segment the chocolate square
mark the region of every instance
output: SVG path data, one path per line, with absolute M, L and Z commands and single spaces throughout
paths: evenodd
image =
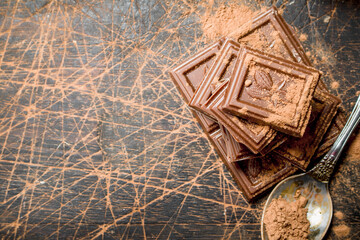
M 204 49 L 204 50 L 193 56 L 172 70 L 170 73 L 174 83 L 175 83 L 183 97 L 186 103 L 189 103 L 194 93 L 199 86 L 203 79 L 206 72 L 210 68 L 213 63 L 217 53 L 220 49 L 223 42 L 224 41 L 220 40 Z M 218 128 L 218 124 L 213 120 L 207 117 L 202 114 L 197 114 L 207 131 L 212 131 Z
M 274 129 L 296 137 L 302 137 L 305 131 L 309 118 L 310 103 L 320 76 L 320 73 L 315 69 L 267 54 L 262 53 L 252 49 L 247 48 L 243 48 L 240 52 L 226 92 L 223 107 L 225 111 L 256 122 L 269 125 Z
M 280 14 L 279 15 L 276 7 L 271 7 L 271 8 L 255 17 L 246 23 L 239 29 L 228 36 L 234 38 L 242 45 L 250 47 L 266 53 L 270 53 L 288 60 L 304 64 L 310 66 L 311 64 L 304 51 L 299 40 L 291 26 L 288 25 Z
M 280 158 L 284 158 L 292 163 L 296 166 L 305 171 L 310 162 L 311 159 L 319 145 L 331 122 L 337 111 L 338 106 L 342 100 L 324 91 L 317 91 L 311 103 L 312 105 L 312 110 L 310 119 L 304 135 L 302 138 L 298 138 L 292 137 L 287 141 L 287 144 L 282 145 L 274 150 L 274 153 L 278 155 Z

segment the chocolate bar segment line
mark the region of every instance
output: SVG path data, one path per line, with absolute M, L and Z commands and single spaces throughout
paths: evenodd
M 311 99 L 319 79 L 320 73 L 316 70 L 307 66 L 298 64 L 272 55 L 261 53 L 255 50 L 244 47 L 239 53 L 235 69 L 226 92 L 223 106 L 224 110 L 235 115 L 246 118 L 261 124 L 267 124 L 277 130 L 296 137 L 301 137 L 304 133 L 307 123 L 307 118 Z

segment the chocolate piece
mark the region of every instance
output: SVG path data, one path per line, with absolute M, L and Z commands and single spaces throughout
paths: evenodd
M 202 51 L 185 61 L 170 72 L 171 77 L 173 78 L 173 82 L 176 84 L 186 103 L 189 103 L 194 93 L 202 81 L 206 72 L 211 66 L 222 44 L 222 39 L 206 48 Z M 197 114 L 203 123 L 205 127 L 206 131 L 210 132 L 219 127 L 217 123 L 213 120 L 207 117 L 202 114 Z
M 261 13 L 257 16 L 243 25 L 240 29 L 230 34 L 230 36 L 236 39 L 242 45 L 250 47 L 272 55 L 280 56 L 285 59 L 311 66 L 311 63 L 307 57 L 303 48 L 292 27 L 288 25 L 281 15 L 278 14 L 276 7 L 272 7 L 265 12 Z M 327 90 L 326 86 L 320 78 L 317 88 L 323 90 Z
M 281 56 L 286 59 L 311 66 L 311 63 L 307 57 L 295 32 L 292 27 L 287 24 L 280 14 L 279 16 L 276 8 L 273 7 L 268 10 L 260 14 L 248 22 L 240 29 L 230 35 L 231 37 L 236 38 L 239 43 L 274 55 Z M 321 157 L 330 149 L 345 123 L 345 116 L 340 111 L 335 117 L 333 121 L 319 146 L 319 147 L 314 156 L 312 161 Z M 328 92 L 327 88 L 323 81 L 320 79 L 316 89 L 316 91 L 322 90 Z
M 229 79 L 233 71 L 233 69 L 237 56 L 240 47 L 239 44 L 230 39 L 226 39 L 211 68 L 208 72 L 198 88 L 195 93 L 189 104 L 189 106 L 199 111 L 212 117 L 208 112 L 202 110 L 202 106 L 207 100 L 211 95 L 213 90 L 225 81 Z
M 226 143 L 226 150 L 228 158 L 231 162 L 235 162 L 259 157 L 258 155 L 254 154 L 244 145 L 236 141 L 224 126 L 220 124 L 220 127 L 221 131 Z
M 281 56 L 282 58 L 307 65 L 311 65 L 294 31 L 293 30 L 278 13 L 276 7 L 272 7 L 268 10 L 260 14 L 245 24 L 238 30 L 230 34 L 230 37 L 236 38 L 240 44 L 256 49 L 263 52 L 270 53 L 277 56 Z
M 275 185 L 275 184 L 288 176 L 292 175 L 298 169 L 293 166 L 287 161 L 283 161 L 276 157 L 269 153 L 266 157 L 260 158 L 250 159 L 246 161 L 242 161 L 234 163 L 230 166 L 237 171 L 231 171 L 236 173 L 235 181 L 236 179 L 241 186 L 246 186 L 246 189 L 243 188 L 245 195 L 248 199 L 252 196 L 258 196 L 266 190 Z
M 211 120 L 207 117 L 199 113 L 193 111 L 194 115 L 198 120 L 208 138 L 215 148 L 224 164 L 225 164 L 232 175 L 234 179 L 242 190 L 247 200 L 252 200 L 278 182 L 297 171 L 291 164 L 274 159 L 274 162 L 265 166 L 261 164 L 248 166 L 245 161 L 235 162 L 237 163 L 232 162 L 228 156 L 227 151 L 226 143 L 221 131 L 220 126 L 214 122 L 215 127 L 209 128 L 209 124 L 204 119 Z M 189 70 L 195 70 L 202 67 L 203 68 L 202 64 L 207 64 L 212 60 L 204 61 L 204 59 L 210 59 L 211 54 L 209 50 L 213 48 L 215 44 L 214 44 L 188 60 L 169 73 L 184 98 L 187 103 L 194 93 L 191 89 L 205 77 L 200 74 L 187 75 L 187 78 L 185 77 Z M 251 176 L 255 172 L 259 172 L 269 177 L 264 178 L 257 176 Z M 200 57 L 203 61 L 197 61 L 200 59 L 194 59 L 194 57 Z M 209 54 L 207 57 L 205 53 Z
M 327 153 L 330 149 L 336 140 L 341 131 L 344 127 L 346 122 L 346 117 L 343 111 L 338 111 L 336 114 L 323 138 L 320 143 L 319 146 L 314 155 L 313 158 L 314 161 L 317 160 Z
M 259 153 L 275 138 L 276 132 L 267 126 L 259 125 L 242 119 L 236 116 L 234 116 L 223 111 L 221 107 L 228 84 L 228 82 L 224 82 L 219 88 L 214 91 L 212 96 L 204 104 L 203 109 L 210 114 L 216 117 L 217 121 L 223 125 L 230 133 L 234 137 L 236 141 L 240 142 L 247 146 L 253 153 Z
M 279 157 L 289 161 L 301 169 L 305 171 L 310 162 L 311 159 L 336 113 L 338 106 L 342 100 L 324 91 L 317 91 L 311 103 L 312 107 L 311 117 L 308 125 L 305 132 L 304 136 L 301 138 L 297 138 L 291 137 L 287 142 L 287 144 L 284 144 L 274 150 L 274 153 L 279 155 Z
M 320 76 L 320 73 L 315 69 L 270 55 L 261 53 L 255 50 L 247 48 L 243 48 L 239 53 L 237 61 L 226 92 L 223 105 L 223 109 L 235 115 L 249 119 L 262 124 L 268 124 L 274 129 L 296 137 L 302 137 L 305 131 L 310 115 L 310 103 Z M 251 81 L 251 85 L 245 86 L 245 81 Z
M 296 172 L 297 169 L 288 162 L 287 161 L 283 161 L 269 154 L 266 158 L 256 158 L 245 161 L 231 162 L 226 155 L 226 143 L 220 131 L 215 131 L 209 135 L 209 139 L 217 150 L 222 160 L 227 167 L 234 179 L 242 190 L 245 197 L 248 201 L 251 201 L 282 180 Z

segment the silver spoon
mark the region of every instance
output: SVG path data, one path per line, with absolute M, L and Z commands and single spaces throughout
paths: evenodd
M 267 240 L 268 238 L 264 224 L 264 215 L 267 208 L 272 200 L 281 196 L 285 199 L 290 202 L 294 201 L 294 197 L 297 190 L 301 191 L 301 195 L 307 198 L 308 202 L 306 206 L 308 209 L 307 217 L 310 223 L 310 232 L 309 239 L 320 240 L 325 236 L 331 222 L 333 211 L 332 201 L 329 193 L 328 186 L 329 181 L 337 161 L 348 139 L 360 121 L 360 96 L 359 96 L 350 116 L 334 144 L 330 150 L 316 166 L 306 173 L 296 175 L 286 178 L 277 185 L 270 194 L 265 204 L 261 221 L 261 236 L 263 240 Z

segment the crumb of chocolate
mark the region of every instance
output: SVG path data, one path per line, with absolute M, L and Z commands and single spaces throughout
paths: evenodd
M 339 88 L 339 82 L 335 82 L 337 81 L 331 83 L 331 88 L 333 89 L 335 89 Z
M 302 42 L 307 40 L 307 35 L 305 34 L 301 34 L 299 38 L 300 42 L 301 40 Z
M 334 225 L 333 230 L 336 236 L 340 237 L 344 237 L 348 235 L 350 232 L 350 228 L 347 226 L 343 224 L 341 225 L 335 226 Z
M 328 23 L 329 22 L 331 17 L 327 15 L 324 17 L 324 18 L 323 22 L 326 23 Z
M 246 80 L 245 82 L 245 86 L 248 87 L 252 84 L 252 81 L 250 80 Z
M 272 201 L 266 210 L 264 217 L 264 221 L 267 234 L 270 240 L 277 239 L 291 239 L 296 240 L 307 239 L 310 232 L 310 223 L 307 218 L 307 214 L 308 210 L 305 207 L 307 203 L 307 199 L 305 197 L 301 196 L 299 190 L 295 195 L 295 201 L 289 202 L 280 196 L 278 199 L 273 199 Z

